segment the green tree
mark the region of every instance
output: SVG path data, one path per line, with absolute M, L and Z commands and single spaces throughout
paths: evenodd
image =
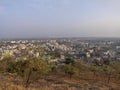
M 13 57 L 11 56 L 5 56 L 0 62 L 0 71 L 1 71 L 5 72 L 10 70 L 9 66 L 11 66 L 11 71 L 13 68 L 12 64 L 16 62 L 15 61 Z
M 11 68 L 13 69 L 8 71 L 12 73 L 14 73 L 12 72 L 16 73 L 23 78 L 24 84 L 26 88 L 28 87 L 31 82 L 34 82 L 41 78 L 44 78 L 45 74 L 46 76 L 47 74 L 50 70 L 49 66 L 48 65 L 45 61 L 40 58 L 29 58 L 29 59 L 24 61 L 22 60 L 17 61 L 19 62 L 13 63 L 10 65 L 9 66 L 10 70 Z
M 106 74 L 107 80 L 108 85 L 109 84 L 111 79 L 112 71 L 112 66 L 106 65 L 104 65 L 100 68 L 102 68 L 102 71 L 105 76 Z
M 89 69 L 90 69 L 90 70 L 93 74 L 93 78 L 96 79 L 98 70 L 98 66 L 95 66 L 91 65 Z
M 25 84 L 27 88 L 31 80 L 33 82 L 39 79 L 44 77 L 50 70 L 49 66 L 47 64 L 43 59 L 42 61 L 39 57 L 39 60 L 38 58 L 34 58 L 29 60 L 29 64 L 27 68 L 25 69 L 24 74 L 25 79 L 26 83 Z
M 120 62 L 117 62 L 113 64 L 114 73 L 118 81 L 119 79 L 120 81 Z
M 74 64 L 74 60 L 71 58 L 66 58 L 65 60 L 65 64 Z
M 62 69 L 70 78 L 74 75 L 78 75 L 79 70 L 70 64 L 68 65 L 64 65 L 66 66 L 62 67 Z

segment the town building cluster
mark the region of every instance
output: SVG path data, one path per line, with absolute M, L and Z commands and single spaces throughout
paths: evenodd
M 120 61 L 120 40 L 114 39 L 116 40 L 106 40 L 108 39 L 102 40 L 96 40 L 98 39 L 92 40 L 83 40 L 75 38 L 67 39 L 50 39 L 32 40 L 1 40 L 0 43 L 0 59 L 4 58 L 6 56 L 11 56 L 18 60 L 21 58 L 26 61 L 27 57 L 41 57 L 48 61 L 49 62 L 53 62 L 58 64 L 58 65 L 65 61 L 66 58 L 70 58 L 77 62 L 78 61 L 83 61 L 92 63 L 93 62 L 99 64 L 97 65 L 101 65 L 105 62 L 110 61 Z

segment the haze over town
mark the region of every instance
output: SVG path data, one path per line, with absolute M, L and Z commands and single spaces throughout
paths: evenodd
M 120 37 L 120 24 L 119 26 L 120 20 L 120 4 L 119 6 L 120 1 L 118 0 L 0 0 L 0 38 L 30 38 L 51 37 Z
M 120 4 L 120 0 L 0 0 L 0 90 L 120 90 Z

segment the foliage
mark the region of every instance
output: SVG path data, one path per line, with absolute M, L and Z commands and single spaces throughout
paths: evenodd
M 70 79 L 73 75 L 78 75 L 79 71 L 78 69 L 73 66 L 69 64 L 70 65 L 64 65 L 66 66 L 62 67 L 62 69 L 68 76 L 69 74 Z
M 65 64 L 74 64 L 74 60 L 70 58 L 66 58 L 65 60 Z
M 112 66 L 115 71 L 116 76 L 117 74 L 117 79 L 120 80 L 120 62 L 117 62 L 112 65 L 114 66 Z
M 80 72 L 85 71 L 89 70 L 88 69 L 83 63 L 79 61 L 80 62 L 76 62 L 74 65 Z
M 6 72 L 4 71 L 9 71 L 10 69 L 9 67 L 10 65 L 12 70 L 14 66 L 12 66 L 12 63 L 15 63 L 14 58 L 11 56 L 7 56 L 3 58 L 0 62 L 0 67 L 1 71 Z
M 95 76 L 96 74 L 98 71 L 98 70 L 97 66 L 95 66 L 91 65 L 89 69 L 90 69 L 91 73 L 92 71 Z
M 106 65 L 110 65 L 110 60 L 104 60 L 104 64 Z
M 7 72 L 11 73 L 15 73 L 19 75 L 21 77 L 22 77 L 25 84 L 25 88 L 26 86 L 27 88 L 30 83 L 35 81 L 38 80 L 38 79 L 43 77 L 44 76 L 51 70 L 45 61 L 40 58 L 28 58 L 28 60 L 23 61 L 25 60 L 21 60 L 15 61 L 14 59 L 8 58 L 4 58 L 2 61 L 4 62 L 6 66 L 5 67 L 7 68 L 5 68 Z

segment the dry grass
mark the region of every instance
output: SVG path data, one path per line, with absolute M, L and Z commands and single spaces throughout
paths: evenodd
M 24 87 L 23 84 L 17 84 L 12 82 L 12 81 L 14 78 L 12 76 L 8 75 L 5 76 L 1 75 L 0 76 L 1 77 L 5 77 L 5 79 L 2 79 L 0 78 L 0 90 L 86 90 L 84 89 L 88 90 L 86 89 L 91 88 L 91 90 L 98 90 L 94 88 L 99 88 L 99 90 L 109 90 L 108 86 L 107 85 L 104 81 L 102 77 L 100 80 L 100 77 L 96 78 L 96 80 L 94 80 L 92 74 L 86 74 L 85 76 L 85 73 L 82 77 L 82 79 L 78 79 L 72 78 L 71 79 L 66 76 L 63 76 L 59 74 L 60 75 L 55 74 L 57 75 L 51 75 L 47 78 L 51 79 L 51 81 L 47 81 L 43 79 L 39 80 L 38 79 L 38 84 L 39 82 L 40 86 L 34 85 L 36 84 L 32 85 L 31 85 L 27 88 Z M 110 85 L 113 89 L 114 90 L 120 90 L 120 84 L 118 84 L 114 82 L 111 81 Z M 78 84 L 79 86 L 79 87 L 77 86 Z

